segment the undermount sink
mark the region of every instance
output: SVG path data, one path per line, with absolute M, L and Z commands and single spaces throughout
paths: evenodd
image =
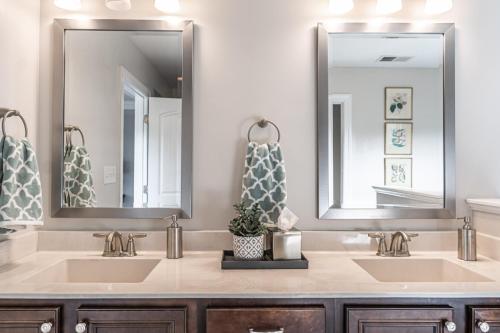
M 455 282 L 459 283 L 468 282 L 493 282 L 493 280 L 446 260 L 440 259 L 421 259 L 399 258 L 382 258 L 380 259 L 354 259 L 353 261 L 380 282 Z
M 115 259 L 70 259 L 62 261 L 27 279 L 23 282 L 30 283 L 136 283 L 143 282 L 160 261 L 159 259 L 135 259 L 117 258 Z

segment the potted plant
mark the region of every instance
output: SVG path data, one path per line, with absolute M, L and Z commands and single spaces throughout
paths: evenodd
M 229 230 L 233 235 L 233 248 L 235 258 L 247 260 L 258 260 L 263 258 L 264 254 L 264 236 L 267 232 L 267 228 L 260 221 L 261 212 L 257 204 L 255 204 L 248 209 L 243 203 L 233 205 L 238 215 L 238 216 L 231 221 L 229 226 Z

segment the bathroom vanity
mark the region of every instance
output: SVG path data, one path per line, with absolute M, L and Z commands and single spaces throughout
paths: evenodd
M 261 333 L 283 328 L 285 332 L 299 333 L 310 332 L 404 332 L 496 332 L 500 324 L 500 272 L 496 261 L 483 257 L 477 263 L 465 263 L 458 260 L 453 252 L 415 252 L 411 258 L 380 258 L 369 252 L 305 252 L 311 264 L 309 270 L 281 270 L 225 271 L 220 269 L 220 251 L 188 252 L 182 260 L 166 260 L 162 252 L 148 252 L 134 258 L 103 258 L 96 252 L 75 252 L 41 251 L 30 255 L 6 266 L 0 274 L 0 332 L 41 332 L 106 332 L 139 333 L 173 332 L 246 333 L 250 327 Z M 479 324 L 484 328 L 489 324 L 489 330 L 481 331 Z

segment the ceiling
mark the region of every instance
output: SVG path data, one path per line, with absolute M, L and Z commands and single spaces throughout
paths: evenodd
M 329 67 L 358 67 L 411 68 L 438 68 L 442 66 L 443 62 L 443 39 L 442 35 L 396 34 L 329 34 Z M 411 59 L 405 62 L 384 62 L 382 63 L 377 60 L 384 56 L 407 57 L 411 57 Z

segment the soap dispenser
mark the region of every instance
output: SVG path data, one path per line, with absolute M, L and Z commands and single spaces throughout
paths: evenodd
M 476 246 L 476 230 L 472 228 L 471 221 L 470 217 L 459 218 L 465 222 L 462 228 L 458 230 L 458 258 L 465 261 L 477 261 Z
M 183 257 L 182 231 L 182 227 L 177 223 L 177 215 L 174 215 L 164 218 L 164 220 L 172 220 L 171 226 L 167 227 L 167 259 L 178 259 Z

